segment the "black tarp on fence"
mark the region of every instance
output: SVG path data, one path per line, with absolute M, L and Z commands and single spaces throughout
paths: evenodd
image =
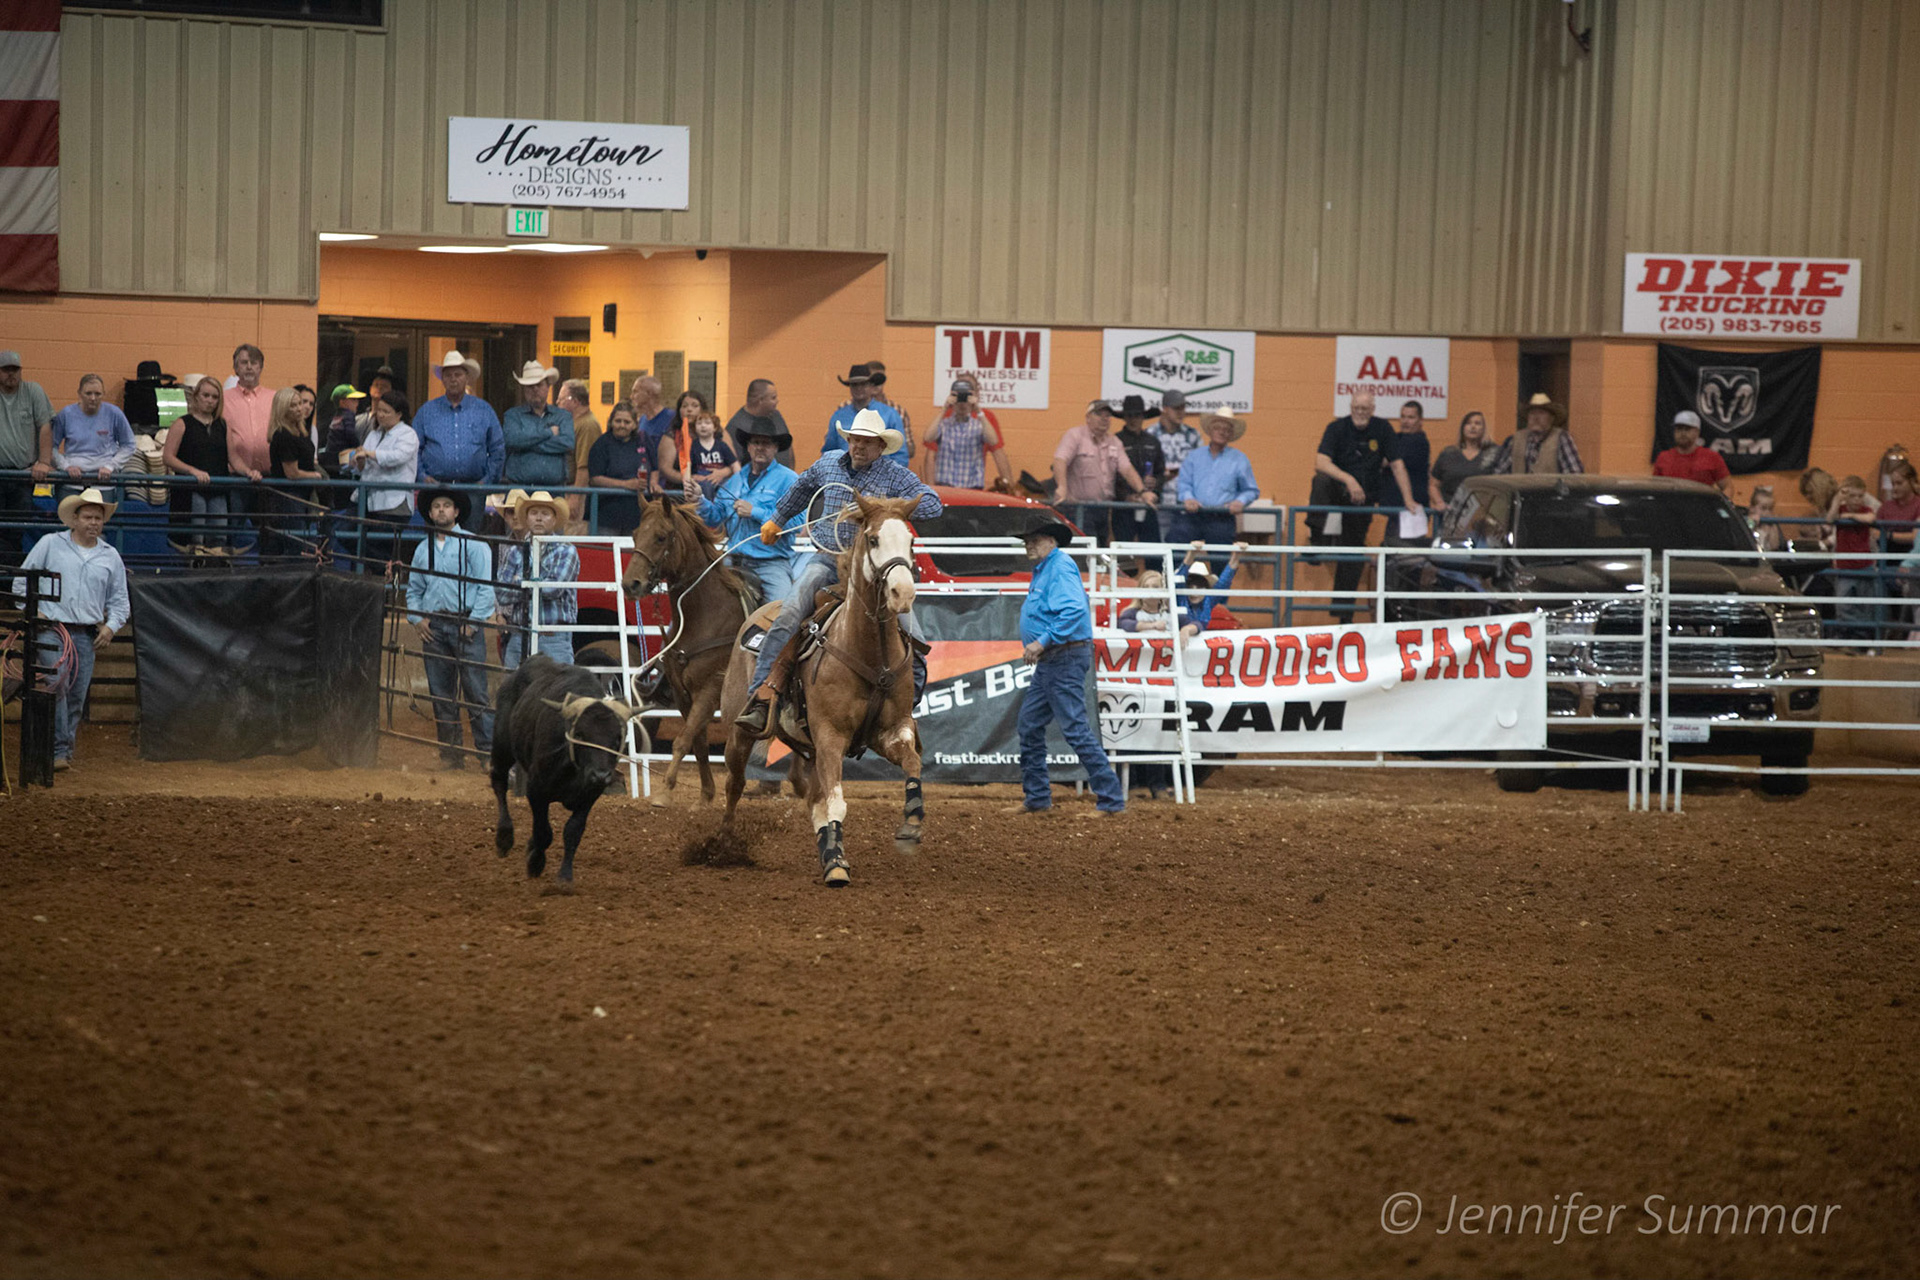
M 384 585 L 379 579 L 302 567 L 137 577 L 131 582 L 142 758 L 230 760 L 319 749 L 336 765 L 371 766 L 375 759 Z

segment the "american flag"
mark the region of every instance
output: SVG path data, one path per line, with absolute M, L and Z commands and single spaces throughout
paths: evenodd
M 59 172 L 58 118 L 60 0 L 0 0 L 0 291 L 57 292 L 59 282 L 57 240 Z

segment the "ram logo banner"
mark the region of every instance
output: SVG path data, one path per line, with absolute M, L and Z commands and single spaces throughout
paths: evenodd
M 687 209 L 689 200 L 690 130 L 683 126 L 534 120 L 529 118 L 448 118 L 447 198 L 450 203 L 583 207 L 613 209 Z
M 1448 388 L 1450 368 L 1450 339 L 1353 336 L 1337 337 L 1333 412 L 1336 418 L 1349 414 L 1351 396 L 1365 392 L 1376 397 L 1376 414 L 1388 420 L 1396 418 L 1403 403 L 1416 400 L 1428 422 L 1442 422 L 1448 417 Z
M 975 384 L 980 404 L 991 409 L 1049 409 L 1050 329 L 969 325 L 935 327 L 933 403 L 944 406 L 954 381 L 965 377 Z
M 1821 349 L 1815 345 L 1776 352 L 1722 352 L 1659 344 L 1657 355 L 1654 456 L 1672 446 L 1672 419 L 1681 410 L 1697 412 L 1702 424 L 1701 444 L 1721 454 L 1732 475 L 1802 469 L 1808 465 L 1821 366 Z
M 1773 340 L 1796 338 L 1847 339 L 1857 338 L 1861 280 L 1861 260 L 1634 253 L 1625 256 L 1622 333 L 1686 337 Z
M 1543 615 L 1531 613 L 1444 621 L 1205 633 L 1188 641 L 1179 656 L 1186 678 L 1184 708 L 1175 696 L 1173 638 L 1096 640 L 1096 677 L 1109 722 L 1104 730 L 1117 754 L 1178 751 L 1182 718 L 1194 748 L 1203 753 L 1303 753 L 1516 750 L 1541 749 L 1547 740 Z
M 1141 395 L 1150 406 L 1157 406 L 1163 393 L 1177 390 L 1187 396 L 1189 409 L 1200 411 L 1224 409 L 1242 413 L 1253 408 L 1254 336 L 1251 332 L 1224 331 L 1108 329 L 1103 331 L 1101 397 L 1118 403 L 1125 395 Z

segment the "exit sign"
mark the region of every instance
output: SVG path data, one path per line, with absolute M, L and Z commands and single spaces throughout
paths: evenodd
M 508 228 L 507 232 L 508 236 L 542 238 L 548 237 L 548 209 L 508 208 Z

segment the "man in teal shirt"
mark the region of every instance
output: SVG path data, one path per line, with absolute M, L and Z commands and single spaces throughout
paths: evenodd
M 1072 539 L 1072 530 L 1060 522 L 1047 522 L 1023 535 L 1026 555 L 1036 564 L 1020 616 L 1023 656 L 1033 664 L 1033 679 L 1021 703 L 1018 720 L 1025 813 L 1044 814 L 1053 808 L 1046 745 L 1046 726 L 1057 718 L 1064 738 L 1077 754 L 1095 794 L 1098 814 L 1123 813 L 1126 798 L 1087 713 L 1085 685 L 1092 666 L 1092 620 L 1089 600 L 1076 562 L 1060 547 Z
M 549 388 L 558 378 L 557 370 L 545 368 L 537 361 L 528 361 L 514 377 L 523 388 L 523 403 L 508 410 L 502 423 L 506 452 L 504 479 L 507 484 L 525 488 L 559 489 L 571 485 L 574 475 L 575 432 L 572 414 L 549 402 Z

